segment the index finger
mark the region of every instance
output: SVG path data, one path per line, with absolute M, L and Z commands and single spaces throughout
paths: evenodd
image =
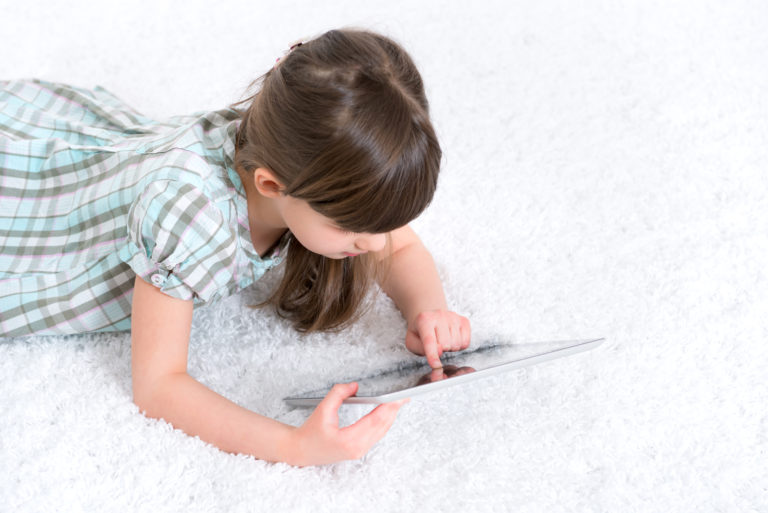
M 425 355 L 430 366 L 434 369 L 441 368 L 442 364 L 439 357 L 440 357 L 439 347 L 434 329 L 433 327 L 431 331 L 428 335 L 424 336 L 420 334 Z

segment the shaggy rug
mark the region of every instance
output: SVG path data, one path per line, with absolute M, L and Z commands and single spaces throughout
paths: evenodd
M 226 453 L 140 413 L 131 400 L 129 334 L 0 339 L 0 510 L 12 512 L 63 511 L 519 511 L 523 512 L 608 511 L 768 511 L 768 354 L 768 271 L 768 6 L 758 1 L 514 2 L 309 1 L 61 2 L 42 7 L 2 0 L 0 79 L 37 77 L 87 87 L 101 85 L 153 118 L 220 108 L 239 99 L 247 86 L 295 41 L 336 27 L 355 26 L 381 31 L 402 42 L 421 68 L 445 157 L 434 204 L 412 224 L 435 256 L 451 307 L 471 318 L 474 348 L 498 339 L 516 343 L 604 336 L 601 348 L 413 400 L 403 408 L 389 433 L 362 460 L 306 469 Z M 275 275 L 244 293 L 195 313 L 188 371 L 212 389 L 259 413 L 299 426 L 310 411 L 284 405 L 282 397 L 328 383 L 354 378 L 413 357 L 403 346 L 405 323 L 389 299 L 377 290 L 372 308 L 355 326 L 339 334 L 300 336 L 272 312 L 247 308 L 267 292 Z M 370 409 L 362 406 L 344 406 L 341 422 L 350 424 Z

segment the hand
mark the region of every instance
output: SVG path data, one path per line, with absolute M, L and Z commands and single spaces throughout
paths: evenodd
M 386 433 L 392 425 L 401 406 L 410 400 L 406 399 L 380 405 L 353 424 L 343 428 L 339 428 L 338 410 L 343 400 L 356 394 L 358 387 L 358 383 L 336 384 L 317 407 L 304 424 L 293 432 L 292 438 L 293 457 L 287 462 L 298 466 L 319 465 L 345 460 L 362 458 Z
M 461 315 L 445 310 L 437 310 L 421 313 L 410 323 L 406 337 L 406 347 L 413 353 L 426 356 L 429 364 L 433 369 L 442 367 L 440 357 L 444 351 L 459 351 L 467 348 L 470 344 L 471 332 L 469 320 Z

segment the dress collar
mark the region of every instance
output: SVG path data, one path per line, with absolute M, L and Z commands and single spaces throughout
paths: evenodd
M 252 262 L 271 267 L 280 263 L 284 258 L 286 249 L 290 239 L 290 231 L 283 235 L 270 253 L 264 257 L 260 257 L 253 246 L 250 231 L 246 193 L 240 177 L 234 168 L 234 140 L 239 121 L 230 122 L 228 129 L 228 137 L 223 146 L 224 159 L 228 178 L 234 188 L 235 193 L 232 198 L 235 205 L 240 244 Z
M 245 191 L 241 180 L 234 168 L 235 149 L 234 142 L 240 122 L 239 118 L 230 122 L 227 127 L 227 136 L 222 146 L 224 161 L 228 176 L 234 186 L 236 191 L 245 199 Z

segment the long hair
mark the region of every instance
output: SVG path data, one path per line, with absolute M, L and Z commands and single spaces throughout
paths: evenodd
M 428 104 L 420 75 L 409 55 L 391 39 L 363 30 L 334 30 L 294 48 L 276 66 L 251 84 L 261 86 L 255 94 L 231 107 L 250 102 L 242 117 L 236 138 L 235 168 L 245 180 L 259 166 L 270 170 L 286 188 L 282 193 L 307 202 L 314 210 L 335 222 L 341 229 L 361 233 L 387 233 L 410 222 L 427 207 L 435 192 L 442 153 L 428 115 Z M 283 279 L 266 302 L 274 305 L 280 315 L 291 320 L 297 331 L 339 330 L 357 318 L 366 293 L 382 268 L 371 254 L 337 260 L 310 252 L 292 237 L 288 249 Z

